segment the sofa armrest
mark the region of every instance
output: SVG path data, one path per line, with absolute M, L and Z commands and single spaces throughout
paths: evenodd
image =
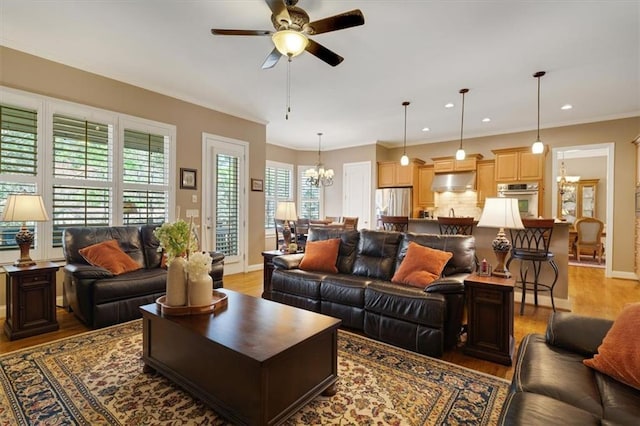
M 77 264 L 67 264 L 64 268 L 65 273 L 72 275 L 75 278 L 80 280 L 83 279 L 96 279 L 109 278 L 114 276 L 111 272 L 103 268 L 89 265 Z
M 435 281 L 429 285 L 425 288 L 425 292 L 430 293 L 439 293 L 443 294 L 460 293 L 464 293 L 464 284 L 456 279 L 442 278 Z
M 546 332 L 546 340 L 548 344 L 588 356 L 595 354 L 606 334 L 613 324 L 613 320 L 578 315 L 566 312 L 554 312 L 550 317 Z
M 274 257 L 272 261 L 275 268 L 288 270 L 293 269 L 297 269 L 304 255 L 303 253 L 299 253 L 295 254 L 287 254 Z

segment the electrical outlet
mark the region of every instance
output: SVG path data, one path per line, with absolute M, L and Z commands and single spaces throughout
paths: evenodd
M 187 209 L 186 212 L 186 218 L 198 218 L 199 216 L 199 210 L 195 209 Z
M 196 194 L 193 194 L 192 197 L 192 203 L 196 203 L 198 202 L 198 198 Z

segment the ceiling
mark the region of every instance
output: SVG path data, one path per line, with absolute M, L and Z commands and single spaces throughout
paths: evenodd
M 541 128 L 640 115 L 640 1 L 430 1 L 376 0 L 358 1 L 300 0 L 298 6 L 306 10 L 312 21 L 358 8 L 364 13 L 366 25 L 310 37 L 345 58 L 335 69 L 306 52 L 291 62 L 291 111 L 285 120 L 287 61 L 282 59 L 273 69 L 261 70 L 261 65 L 273 47 L 270 37 L 211 36 L 210 28 L 255 29 L 273 30 L 269 9 L 263 0 L 155 1 L 92 0 L 72 1 L 0 0 L 0 44 L 6 46 L 267 125 L 267 142 L 296 149 L 317 149 L 317 132 L 323 132 L 323 150 L 377 143 L 389 146 L 403 145 L 404 100 L 412 102 L 407 111 L 407 145 L 460 139 L 461 88 L 470 88 L 465 100 L 464 138 L 536 129 L 536 71 L 545 70 L 548 74 L 541 79 Z M 574 109 L 560 110 L 564 104 L 572 104 Z M 452 108 L 443 108 L 448 101 L 456 105 Z

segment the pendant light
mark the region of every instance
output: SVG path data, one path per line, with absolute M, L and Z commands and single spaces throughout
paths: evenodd
M 455 156 L 456 160 L 464 160 L 466 156 L 462 143 L 463 139 L 464 116 L 465 94 L 469 92 L 469 89 L 463 87 L 459 92 L 462 96 L 462 106 L 461 121 L 460 144 Z
M 401 104 L 404 106 L 404 135 L 403 154 L 400 160 L 400 162 L 401 166 L 405 166 L 409 165 L 409 159 L 407 155 L 406 154 L 406 138 L 407 116 L 407 108 L 410 103 L 409 101 L 405 101 Z
M 533 77 L 537 78 L 538 83 L 537 86 L 537 137 L 535 141 L 532 146 L 532 153 L 536 154 L 540 154 L 544 152 L 544 145 L 542 141 L 541 143 L 539 129 L 540 131 L 540 78 L 547 73 L 544 71 L 540 71 L 533 74 Z

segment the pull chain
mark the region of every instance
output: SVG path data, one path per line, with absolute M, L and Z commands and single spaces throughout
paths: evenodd
M 291 92 L 290 88 L 291 84 L 290 73 L 291 56 L 288 57 L 287 68 L 287 83 L 286 98 L 287 96 L 286 105 L 286 113 L 285 117 L 287 121 L 289 117 L 289 112 L 291 111 L 290 104 L 290 92 Z

